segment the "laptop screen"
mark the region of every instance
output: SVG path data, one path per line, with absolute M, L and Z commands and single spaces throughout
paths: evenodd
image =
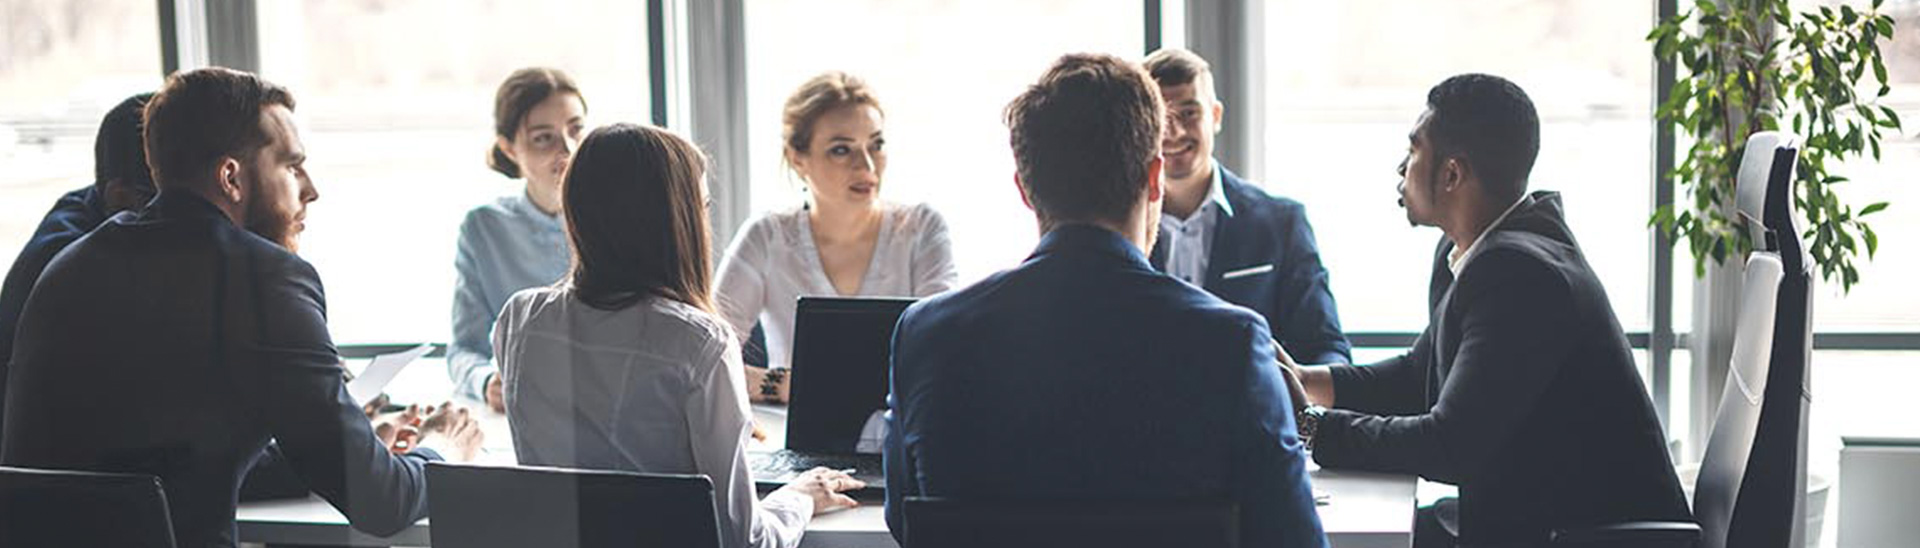
M 853 454 L 868 416 L 885 408 L 889 376 L 891 340 L 898 317 L 914 300 L 908 299 L 804 297 L 797 303 L 786 441 L 787 449 L 811 452 Z

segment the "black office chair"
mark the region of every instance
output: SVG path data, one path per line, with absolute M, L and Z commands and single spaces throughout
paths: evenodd
M 124 474 L 0 467 L 0 546 L 26 548 L 65 546 L 108 546 L 134 548 L 171 548 L 175 546 L 170 514 L 162 486 L 155 476 L 140 474 Z
M 1063 548 L 1081 546 L 1109 548 L 1238 548 L 1240 533 L 1238 506 L 1225 501 L 1029 501 L 909 497 L 905 504 L 906 540 L 903 548 L 969 548 L 990 546 L 1000 548 Z
M 1702 462 L 1692 507 L 1698 523 L 1646 522 L 1555 532 L 1555 545 L 1587 548 L 1641 546 L 1759 547 L 1784 548 L 1804 546 L 1804 500 L 1806 488 L 1807 377 L 1811 343 L 1809 263 L 1792 210 L 1798 138 L 1789 133 L 1767 132 L 1750 136 L 1739 175 L 1738 209 L 1757 248 L 1749 259 L 1729 373 Z
M 649 474 L 614 471 L 588 471 L 550 468 L 455 465 L 435 462 L 427 467 L 430 504 L 430 535 L 435 548 L 520 548 L 532 546 L 560 548 L 651 547 L 718 548 L 719 536 L 712 484 L 706 476 Z

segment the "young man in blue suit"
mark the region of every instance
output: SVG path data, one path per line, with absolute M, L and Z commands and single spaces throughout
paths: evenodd
M 898 539 L 912 533 L 902 516 L 902 501 L 911 496 L 1072 501 L 1206 499 L 1232 500 L 1240 506 L 1243 547 L 1325 547 L 1292 417 L 1292 407 L 1264 318 L 1152 269 L 1145 255 L 1155 239 L 1163 192 L 1159 151 L 1164 112 L 1157 87 L 1138 65 L 1110 55 L 1065 55 L 1006 109 L 1019 189 L 1044 235 L 1027 261 L 966 288 L 924 300 L 904 313 L 895 332 L 889 430 L 885 450 L 888 525 Z
M 1447 79 L 1430 90 L 1425 110 L 1410 133 L 1407 155 L 1399 167 L 1401 200 L 1411 224 L 1440 227 L 1446 234 L 1434 259 L 1430 324 L 1407 354 L 1371 366 L 1289 367 L 1303 382 L 1298 421 L 1320 465 L 1418 475 L 1458 486 L 1457 514 L 1444 505 L 1416 528 L 1415 546 L 1477 546 L 1540 546 L 1554 530 L 1642 520 L 1690 520 L 1690 516 L 1666 450 L 1665 438 L 1607 294 L 1565 222 L 1560 194 L 1548 191 L 1528 192 L 1528 178 L 1540 146 L 1539 121 L 1532 102 L 1517 85 L 1496 76 L 1469 74 Z
M 1321 263 L 1313 231 L 1300 202 L 1273 195 L 1239 177 L 1212 159 L 1214 136 L 1220 129 L 1224 106 L 1216 97 L 1209 63 L 1185 49 L 1169 48 L 1152 53 L 1143 63 L 1159 86 L 1169 113 L 1163 146 L 1165 198 L 1159 223 L 1161 236 L 1150 256 L 1155 267 L 1232 303 L 1254 310 L 1266 318 L 1278 342 L 1295 358 L 1314 364 L 1350 363 L 1350 346 L 1342 331 L 1326 268 Z
M 11 360 L 0 465 L 152 474 L 164 483 L 177 545 L 188 548 L 235 545 L 235 502 L 242 476 L 272 438 L 303 481 L 363 531 L 383 535 L 401 530 L 426 515 L 424 462 L 444 456 L 469 460 L 481 441 L 477 426 L 464 409 L 444 408 L 424 421 L 422 445 L 405 455 L 392 455 L 348 393 L 326 325 L 324 293 L 314 268 L 294 254 L 308 204 L 319 196 L 304 168 L 305 152 L 292 118 L 293 98 L 286 90 L 249 74 L 216 67 L 176 73 L 146 107 L 144 145 L 159 194 L 138 214 L 118 214 L 59 253 L 37 280 L 22 313 Z

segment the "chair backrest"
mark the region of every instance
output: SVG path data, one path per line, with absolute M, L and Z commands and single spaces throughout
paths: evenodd
M 1740 389 L 1760 391 L 1757 409 L 1739 409 L 1737 424 L 1729 425 L 1729 437 L 1748 446 L 1743 449 L 1731 444 L 1717 454 L 1711 444 L 1721 441 L 1721 426 L 1716 423 L 1696 493 L 1695 510 L 1703 529 L 1703 547 L 1799 548 L 1806 545 L 1805 528 L 1809 364 L 1811 356 L 1811 263 L 1794 204 L 1800 137 L 1784 132 L 1763 132 L 1749 137 L 1739 174 L 1736 197 L 1741 215 L 1747 217 L 1756 249 L 1773 252 L 1781 268 L 1773 301 L 1772 336 L 1767 348 L 1764 371 L 1741 371 L 1746 377 Z M 1723 397 L 1719 421 L 1728 417 L 1727 401 L 1744 395 L 1730 392 Z M 1720 474 L 1721 478 L 1709 481 L 1708 474 Z M 1725 477 L 1737 472 L 1737 480 Z
M 1759 426 L 1767 376 L 1770 368 L 1777 296 L 1783 269 L 1779 257 L 1767 252 L 1754 252 L 1747 261 L 1731 362 L 1702 462 L 1693 504 L 1694 514 L 1702 529 L 1702 548 L 1725 548 L 1728 531 Z
M 431 463 L 427 470 L 430 507 L 429 531 L 434 546 L 444 548 L 545 547 L 564 548 L 639 547 L 665 546 L 695 548 L 718 548 L 719 538 L 712 483 L 705 476 L 650 474 L 615 471 L 592 471 L 527 467 L 492 467 Z
M 107 546 L 138 548 L 172 548 L 176 544 L 163 487 L 156 477 L 148 475 L 0 467 L 0 547 Z
M 903 548 L 953 548 L 990 546 L 1002 548 L 1029 548 L 1075 546 L 1098 546 L 1106 548 L 1234 548 L 1239 546 L 1240 533 L 1238 505 L 1223 501 L 1058 501 L 976 500 L 910 497 L 905 505 L 906 541 Z

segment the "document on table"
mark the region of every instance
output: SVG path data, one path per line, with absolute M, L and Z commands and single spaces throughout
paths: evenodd
M 349 393 L 358 404 L 365 405 L 381 394 L 386 386 L 395 378 L 402 368 L 429 352 L 434 347 L 430 344 L 423 344 L 398 352 L 378 355 L 374 357 L 366 368 L 348 384 Z

